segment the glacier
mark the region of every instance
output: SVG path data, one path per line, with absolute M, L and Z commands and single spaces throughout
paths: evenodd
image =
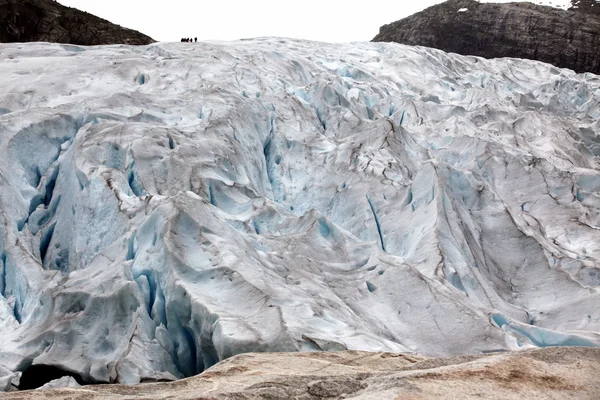
M 219 361 L 244 352 L 359 350 L 401 352 L 448 356 L 553 346 L 600 346 L 600 164 L 600 78 L 526 60 L 465 57 L 432 49 L 384 43 L 330 44 L 279 38 L 259 38 L 232 42 L 162 43 L 142 47 L 114 46 L 85 47 L 44 43 L 0 45 L 0 338 L 0 391 L 19 385 L 37 368 L 52 368 L 85 383 L 119 382 L 128 384 L 177 379 L 197 374 Z

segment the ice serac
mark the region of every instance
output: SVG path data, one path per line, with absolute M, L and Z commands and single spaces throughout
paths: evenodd
M 138 48 L 121 46 L 77 48 L 46 44 L 2 45 L 0 106 L 6 110 L 0 118 L 0 331 L 0 388 L 29 384 L 34 371 L 47 371 L 48 382 L 66 375 L 82 383 L 169 380 L 194 375 L 228 357 L 245 352 L 356 350 L 407 352 L 445 356 L 551 346 L 599 346 L 600 175 L 598 171 L 600 82 L 595 75 L 580 75 L 537 62 L 508 59 L 492 61 L 394 44 L 331 44 L 268 38 L 227 43 L 159 44 Z

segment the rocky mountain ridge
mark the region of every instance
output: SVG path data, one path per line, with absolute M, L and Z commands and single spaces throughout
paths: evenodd
M 372 40 L 376 42 L 393 42 L 437 48 L 448 52 L 492 58 L 509 57 L 537 60 L 549 63 L 562 68 L 569 68 L 579 73 L 586 72 L 600 74 L 600 18 L 592 5 L 584 0 L 573 5 L 576 9 L 564 10 L 528 3 L 482 3 L 472 0 L 449 0 L 406 18 L 381 27 L 379 34 Z
M 51 42 L 81 45 L 98 45 L 117 44 L 146 45 L 154 42 L 153 39 L 139 32 L 116 25 L 93 15 L 73 8 L 66 7 L 53 0 L 0 0 L 0 43 L 23 42 Z

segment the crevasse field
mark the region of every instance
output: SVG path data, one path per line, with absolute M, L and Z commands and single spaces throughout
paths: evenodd
M 0 44 L 0 388 L 8 389 L 30 365 L 51 365 L 78 375 L 86 382 L 135 382 L 189 377 L 234 354 L 253 351 L 379 350 L 444 356 L 561 345 L 600 346 L 600 178 L 598 157 L 600 153 L 600 79 L 535 62 L 509 59 L 488 60 L 393 44 L 331 44 L 269 38 L 224 43 L 160 44 L 143 47 L 114 46 L 89 48 L 51 44 Z

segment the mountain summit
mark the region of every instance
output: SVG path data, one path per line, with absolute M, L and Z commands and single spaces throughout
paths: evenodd
M 592 5 L 596 2 L 584 1 L 574 2 L 570 10 L 565 10 L 528 3 L 482 3 L 472 0 L 450 0 L 403 19 L 381 27 L 379 34 L 372 40 L 376 42 L 393 42 L 437 48 L 448 52 L 492 58 L 507 57 L 531 59 L 546 62 L 562 68 L 568 68 L 580 73 L 587 72 L 600 73 L 600 53 L 597 49 L 600 45 L 600 18 Z
M 86 12 L 64 6 L 52 0 L 0 0 L 0 42 L 50 42 L 67 43 L 79 45 L 94 45 L 117 44 L 146 45 L 154 42 L 153 39 L 139 32 L 121 27 Z

